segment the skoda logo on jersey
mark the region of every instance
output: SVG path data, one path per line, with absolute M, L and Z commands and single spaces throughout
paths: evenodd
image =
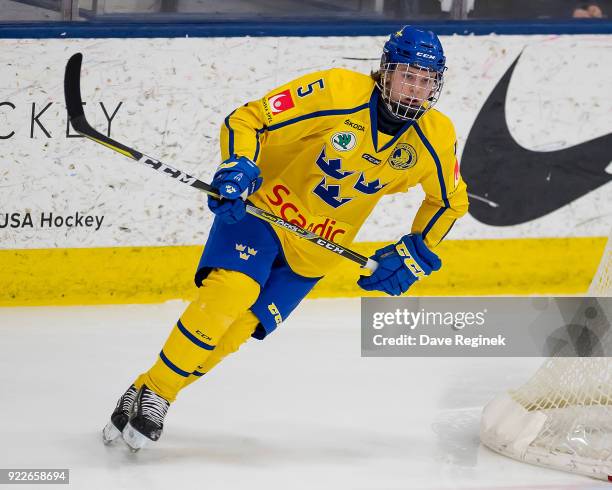
M 333 135 L 331 139 L 332 146 L 338 151 L 343 152 L 352 150 L 356 146 L 357 138 L 353 132 L 338 132 Z
M 350 119 L 346 119 L 344 122 L 345 125 L 349 126 L 354 129 L 359 131 L 364 132 L 365 130 L 365 126 L 362 124 L 355 122 Z
M 413 146 L 406 143 L 399 143 L 394 149 L 388 160 L 389 165 L 394 169 L 401 170 L 412 168 L 417 162 L 417 153 Z

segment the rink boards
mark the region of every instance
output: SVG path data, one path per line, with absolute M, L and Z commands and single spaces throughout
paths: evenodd
M 83 91 L 88 117 L 102 132 L 207 181 L 218 163 L 218 132 L 225 116 L 236 107 L 293 78 L 309 72 L 335 66 L 367 72 L 375 68 L 384 37 L 357 37 L 297 38 L 45 39 L 0 39 L 0 56 L 4 65 L 0 98 L 0 289 L 0 305 L 151 302 L 193 295 L 192 273 L 212 220 L 203 196 L 196 191 L 168 181 L 106 149 L 79 138 L 68 129 L 62 91 L 63 68 L 68 57 L 76 51 L 84 52 Z M 612 35 L 443 36 L 449 67 L 445 89 L 438 108 L 454 120 L 458 136 L 458 153 L 469 190 L 495 183 L 489 168 L 503 160 L 512 177 L 506 190 L 517 206 L 496 205 L 494 194 L 472 196 L 473 212 L 458 222 L 440 248 L 444 269 L 410 291 L 425 295 L 534 294 L 579 294 L 586 291 L 596 270 L 612 223 L 610 168 L 596 160 L 603 155 L 612 161 L 609 115 L 612 110 L 608 87 L 612 86 L 609 49 Z M 417 188 L 409 193 L 383 199 L 357 237 L 356 249 L 366 254 L 406 233 L 424 194 Z M 499 132 L 475 134 L 484 105 L 512 68 L 504 104 L 505 123 L 515 145 L 494 145 L 502 139 Z M 363 294 L 355 284 L 360 270 L 347 262 L 316 287 L 314 296 L 354 296 Z M 480 147 L 490 143 L 495 149 L 496 162 L 473 161 Z M 589 158 L 573 167 L 568 155 L 577 148 Z M 565 202 L 562 197 L 569 192 L 548 192 L 552 189 L 578 189 Z M 536 159 L 529 167 L 521 164 L 527 158 Z
M 0 273 L 0 282 L 4 285 L 0 305 L 85 304 L 132 303 L 159 302 L 177 298 L 192 299 L 196 293 L 193 284 L 193 270 L 202 250 L 202 246 L 173 246 L 169 247 L 131 247 L 22 250 L 0 250 L 0 260 L 4 266 Z M 463 296 L 480 295 L 560 295 L 585 293 L 597 268 L 606 239 L 598 237 L 506 239 L 496 240 L 447 240 L 438 250 L 444 265 L 443 269 L 410 289 L 412 295 L 434 296 L 439 295 Z M 377 295 L 359 289 L 356 285 L 360 269 L 348 261 L 338 267 L 315 287 L 310 297 L 344 297 Z M 366 254 L 381 246 L 382 242 L 357 243 L 355 249 Z

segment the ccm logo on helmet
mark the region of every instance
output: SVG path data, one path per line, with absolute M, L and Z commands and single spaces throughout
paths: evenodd
M 433 55 L 426 53 L 421 52 L 417 52 L 416 55 L 418 57 L 420 57 L 428 59 L 434 59 L 437 58 Z

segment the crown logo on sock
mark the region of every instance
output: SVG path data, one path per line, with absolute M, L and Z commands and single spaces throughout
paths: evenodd
M 241 259 L 247 261 L 251 256 L 255 256 L 257 254 L 257 250 L 251 247 L 249 247 L 243 244 L 235 244 L 235 248 L 239 253 L 240 260 Z

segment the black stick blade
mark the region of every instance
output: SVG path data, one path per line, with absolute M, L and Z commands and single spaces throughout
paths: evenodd
M 70 56 L 66 66 L 64 81 L 64 89 L 66 106 L 70 123 L 76 132 L 94 141 L 135 160 L 140 160 L 143 155 L 139 152 L 122 144 L 99 132 L 89 124 L 85 116 L 80 89 L 80 75 L 83 56 L 80 52 Z
M 84 112 L 82 102 L 80 87 L 80 74 L 83 55 L 80 53 L 76 53 L 69 58 L 66 67 L 64 81 L 64 92 L 67 111 L 71 121 L 79 117 L 84 117 Z

